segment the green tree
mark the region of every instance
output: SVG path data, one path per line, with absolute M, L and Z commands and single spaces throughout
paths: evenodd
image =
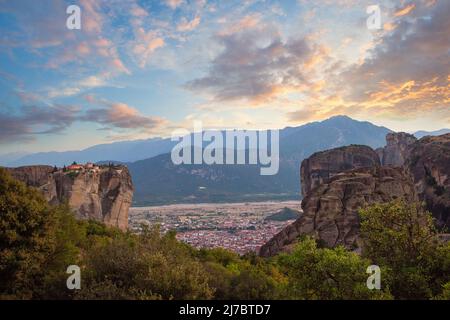
M 389 299 L 391 297 L 387 290 L 368 290 L 366 283 L 368 276 L 366 272 L 367 267 L 372 264 L 370 260 L 364 259 L 354 253 L 348 251 L 342 247 L 338 247 L 333 249 L 323 248 L 318 248 L 316 243 L 313 239 L 305 238 L 296 245 L 291 254 L 282 253 L 277 258 L 279 264 L 288 277 L 287 294 L 290 299 Z
M 35 287 L 35 297 L 42 299 L 68 299 L 72 298 L 74 292 L 67 289 L 66 282 L 68 275 L 66 272 L 68 265 L 82 265 L 82 255 L 83 247 L 86 246 L 87 222 L 77 220 L 67 203 L 59 206 L 54 207 L 56 219 L 51 230 L 53 236 L 55 240 L 55 245 L 52 251 L 48 255 L 46 261 L 43 266 L 44 275 L 43 280 L 40 286 Z
M 442 290 L 443 288 L 442 293 L 441 293 L 434 298 L 436 300 L 450 300 L 450 282 L 449 282 L 445 284 L 444 283 Z
M 55 247 L 56 241 L 52 229 L 55 222 L 56 212 L 47 202 L 38 191 L 27 187 L 26 185 L 11 178 L 5 169 L 0 168 L 0 295 L 4 298 L 12 297 L 19 298 L 32 298 L 34 289 L 43 279 L 43 268 L 49 256 Z
M 214 248 L 212 249 L 201 249 L 194 253 L 203 263 L 209 275 L 209 286 L 215 290 L 214 299 L 273 299 L 280 298 L 285 284 L 286 277 L 281 274 L 277 266 L 273 263 L 254 254 L 249 253 L 243 256 L 222 248 Z
M 207 299 L 213 297 L 213 291 L 208 285 L 208 276 L 202 264 L 193 257 L 188 246 L 177 241 L 173 232 L 161 236 L 158 228 L 150 230 L 144 229 L 143 234 L 136 235 L 121 233 L 108 242 L 99 241 L 95 243 L 87 250 L 84 269 L 85 279 L 85 287 L 77 294 L 77 298 L 110 298 L 110 294 L 103 296 L 107 288 L 113 288 L 113 296 L 122 299 Z
M 270 259 L 264 259 L 254 254 L 238 255 L 222 248 L 198 250 L 177 240 L 173 231 L 162 235 L 159 228 L 143 228 L 141 235 L 125 232 L 96 221 L 83 221 L 77 220 L 68 205 L 51 206 L 37 190 L 11 178 L 7 171 L 0 168 L 0 299 L 211 299 L 390 299 L 392 294 L 399 299 L 450 299 L 450 243 L 445 244 L 439 241 L 431 216 L 417 204 L 409 204 L 399 201 L 371 206 L 360 211 L 363 248 L 361 256 L 340 247 L 332 249 L 319 247 L 315 241 L 307 237 L 299 241 L 291 253 L 284 253 Z M 74 292 L 66 288 L 67 265 L 78 264 L 82 271 L 82 289 Z M 378 264 L 382 269 L 381 280 L 383 290 L 369 290 L 366 285 L 367 276 L 366 269 L 370 264 Z
M 417 203 L 407 203 L 398 200 L 392 202 L 379 204 L 360 210 L 361 224 L 361 235 L 363 242 L 363 256 L 369 258 L 376 264 L 385 266 L 387 271 L 382 278 L 388 283 L 392 293 L 397 299 L 428 299 L 441 292 L 443 284 L 450 280 L 450 247 L 439 242 L 431 214 L 423 210 L 422 206 Z

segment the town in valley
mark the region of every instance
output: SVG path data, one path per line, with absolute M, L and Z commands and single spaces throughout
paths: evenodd
M 158 225 L 163 233 L 174 230 L 178 239 L 197 248 L 211 248 L 220 247 L 228 249 L 240 254 L 244 254 L 248 252 L 258 252 L 260 247 L 286 226 L 294 221 L 301 214 L 300 201 L 281 201 L 283 202 L 227 203 L 181 204 L 145 207 L 131 207 L 129 215 L 129 225 L 131 230 L 139 233 L 144 225 L 151 227 Z

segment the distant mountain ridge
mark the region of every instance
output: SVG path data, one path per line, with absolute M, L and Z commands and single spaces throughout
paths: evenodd
M 133 162 L 154 157 L 166 153 L 170 152 L 173 147 L 176 143 L 169 138 L 153 138 L 149 139 L 124 141 L 96 145 L 82 150 L 41 152 L 37 153 L 28 153 L 20 152 L 0 155 L 0 165 L 11 167 L 15 167 L 27 165 L 51 165 L 62 166 L 67 165 L 75 161 L 80 163 L 91 162 L 100 162 L 104 163 L 110 161 L 124 163 Z M 286 127 L 280 131 L 280 138 L 284 138 L 293 134 L 299 135 L 316 127 L 319 122 L 313 122 L 297 127 Z M 435 131 L 418 131 L 413 134 L 417 139 L 427 135 L 441 135 L 450 132 L 450 129 L 442 129 Z M 345 120 L 352 119 L 345 116 L 338 116 L 325 120 L 340 128 L 339 122 L 345 122 L 348 126 L 351 122 Z M 370 130 L 365 138 L 371 147 L 376 147 L 379 142 L 379 138 L 376 133 L 371 141 L 369 136 Z M 370 122 L 355 121 L 351 124 L 357 128 L 348 128 L 348 130 L 363 129 L 364 124 L 368 124 Z M 341 145 L 338 138 L 334 147 Z M 289 143 L 285 145 L 289 149 Z
M 166 153 L 170 152 L 173 147 L 176 143 L 169 138 L 152 138 L 150 139 L 123 141 L 96 145 L 82 150 L 41 152 L 37 153 L 23 154 L 9 154 L 0 156 L 0 165 L 11 167 L 15 167 L 29 165 L 52 165 L 61 166 L 68 165 L 75 161 L 79 163 L 92 162 L 103 162 L 111 161 L 125 163 L 133 162 L 154 157 Z M 365 124 L 370 124 L 367 122 L 355 121 L 347 116 L 336 116 L 321 122 L 313 122 L 297 127 L 286 127 L 280 131 L 280 139 L 293 135 L 299 136 L 307 131 L 320 128 L 319 124 L 324 122 L 345 131 L 346 129 L 342 127 L 342 123 L 352 126 L 359 126 L 361 130 Z M 369 136 L 371 132 L 368 130 L 366 139 L 370 146 L 379 144 L 378 135 L 375 135 L 372 142 Z M 353 144 L 351 137 L 348 142 Z M 340 134 L 337 130 L 333 134 Z M 349 128 L 350 131 L 358 128 Z M 285 147 L 290 147 L 288 142 Z M 347 120 L 353 120 L 353 122 Z
M 323 121 L 313 122 L 297 127 L 287 127 L 279 131 L 280 165 L 278 174 L 271 176 L 260 176 L 260 165 L 210 165 L 202 164 L 194 165 L 184 164 L 176 166 L 171 162 L 170 151 L 177 142 L 166 139 L 157 138 L 145 140 L 129 141 L 98 145 L 79 151 L 40 153 L 26 155 L 8 166 L 17 166 L 35 164 L 42 164 L 62 166 L 73 162 L 122 163 L 128 166 L 135 186 L 134 205 L 146 205 L 191 202 L 222 202 L 299 199 L 300 187 L 298 181 L 300 164 L 303 159 L 318 151 L 353 144 L 367 145 L 373 148 L 384 146 L 386 133 L 392 132 L 388 128 L 377 126 L 365 121 L 358 121 L 346 116 L 336 116 Z
M 261 176 L 259 171 L 260 165 L 208 165 L 204 164 L 175 166 L 172 162 L 169 154 L 163 154 L 155 157 L 134 162 L 128 164 L 136 190 L 134 200 L 134 205 L 148 205 L 169 203 L 204 202 L 222 202 L 299 199 L 300 195 L 300 187 L 298 182 L 300 164 L 303 159 L 318 151 L 346 145 L 357 144 L 367 145 L 375 149 L 385 145 L 385 135 L 392 131 L 384 127 L 376 126 L 368 122 L 357 121 L 345 116 L 337 116 L 320 122 L 309 123 L 303 126 L 295 127 L 290 127 L 280 130 L 280 165 L 278 174 L 271 176 Z
M 386 134 L 393 131 L 385 127 L 378 126 L 366 121 L 358 121 L 346 116 L 337 116 L 321 121 L 313 122 L 297 127 L 287 127 L 279 131 L 280 141 L 280 168 L 278 174 L 273 176 L 260 176 L 260 165 L 174 165 L 169 154 L 176 142 L 169 139 L 156 138 L 144 140 L 127 141 L 98 145 L 79 151 L 27 154 L 7 166 L 15 166 L 35 164 L 42 164 L 62 166 L 73 162 L 120 163 L 128 166 L 135 186 L 134 205 L 145 205 L 194 202 L 224 202 L 298 199 L 300 192 L 298 180 L 301 161 L 316 152 L 348 145 L 365 145 L 375 149 L 384 146 Z M 432 135 L 443 131 L 433 132 L 417 131 L 415 135 Z
M 450 129 L 439 129 L 441 130 L 431 131 L 423 131 L 425 130 L 418 131 L 413 134 L 417 139 L 419 139 L 423 137 L 428 135 L 431 136 L 437 136 L 445 134 L 450 133 Z
M 100 144 L 81 150 L 57 152 L 44 152 L 28 154 L 18 158 L 17 157 L 9 161 L 6 158 L 0 165 L 12 167 L 41 164 L 46 165 L 55 165 L 61 167 L 70 164 L 74 161 L 79 163 L 92 162 L 96 162 L 115 161 L 125 163 L 153 157 L 165 153 L 170 152 L 175 143 L 169 139 L 157 138 L 150 139 L 114 142 L 109 144 Z M 0 161 L 2 161 L 1 156 Z

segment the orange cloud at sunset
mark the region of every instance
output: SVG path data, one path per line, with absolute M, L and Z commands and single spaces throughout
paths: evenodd
M 409 14 L 416 6 L 415 4 L 411 4 L 393 14 L 395 15 L 393 16 L 398 17 L 403 16 Z

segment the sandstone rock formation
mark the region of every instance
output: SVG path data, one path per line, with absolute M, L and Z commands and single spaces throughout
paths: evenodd
M 387 144 L 382 150 L 381 157 L 383 165 L 405 166 L 412 175 L 415 183 L 416 191 L 421 201 L 425 201 L 427 208 L 433 215 L 439 228 L 445 229 L 450 227 L 450 179 L 448 178 L 450 175 L 450 134 L 446 134 L 439 136 L 426 136 L 418 140 L 413 136 L 405 133 L 391 133 L 386 136 Z
M 54 169 L 53 167 L 44 165 L 37 165 L 33 166 L 27 166 L 16 168 L 7 168 L 7 169 L 15 179 L 25 182 L 29 186 L 37 188 L 42 191 L 43 194 L 48 201 L 53 204 L 57 204 L 58 202 L 56 190 L 56 185 L 53 180 L 52 176 Z
M 360 145 L 351 145 L 315 153 L 310 157 L 302 161 L 300 170 L 301 180 L 301 188 L 302 196 L 305 197 L 313 189 L 321 184 L 326 182 L 335 175 L 341 172 L 362 167 L 370 167 L 380 165 L 380 161 L 376 152 L 368 146 Z
M 410 147 L 409 156 L 405 165 L 413 177 L 416 190 L 421 200 L 425 201 L 428 210 L 432 212 L 437 222 L 438 227 L 450 229 L 450 134 L 438 136 L 427 136 L 422 138 Z
M 377 149 L 377 153 L 379 154 L 382 165 L 401 166 L 403 165 L 409 156 L 409 152 L 411 147 L 417 140 L 413 135 L 407 133 L 401 132 L 397 133 L 388 133 L 386 136 L 386 146 L 381 149 Z
M 323 242 L 326 246 L 333 247 L 337 245 L 343 245 L 351 250 L 358 247 L 359 222 L 358 209 L 371 204 L 390 201 L 398 198 L 402 198 L 408 201 L 416 201 L 417 197 L 411 177 L 403 168 L 375 166 L 367 168 L 360 168 L 337 174 L 308 193 L 302 202 L 303 215 L 292 224 L 285 228 L 260 248 L 260 256 L 271 256 L 287 249 L 301 235 L 309 235 Z
M 287 249 L 301 235 L 311 235 L 328 246 L 342 245 L 351 249 L 358 247 L 359 222 L 357 212 L 358 208 L 378 202 L 386 202 L 398 198 L 402 198 L 408 201 L 423 201 L 436 220 L 437 225 L 443 233 L 450 231 L 450 134 L 423 137 L 419 140 L 407 133 L 389 133 L 386 138 L 387 145 L 371 153 L 360 146 L 343 147 L 315 154 L 303 162 L 301 168 L 302 192 L 304 196 L 302 207 L 304 211 L 302 216 L 275 236 L 259 250 L 262 256 L 270 256 Z M 378 154 L 383 166 L 377 166 L 373 153 Z M 352 166 L 358 168 L 346 172 Z M 369 167 L 371 161 L 375 163 L 373 167 Z
M 11 173 L 13 177 L 41 190 L 47 200 L 52 204 L 56 204 L 67 201 L 77 217 L 83 219 L 94 219 L 103 222 L 108 225 L 117 227 L 125 231 L 128 226 L 128 211 L 131 204 L 133 193 L 133 187 L 130 174 L 125 166 L 110 166 L 97 167 L 94 169 L 84 169 L 77 171 L 70 171 L 56 170 L 49 166 L 24 166 L 26 167 L 12 168 L 8 169 Z

